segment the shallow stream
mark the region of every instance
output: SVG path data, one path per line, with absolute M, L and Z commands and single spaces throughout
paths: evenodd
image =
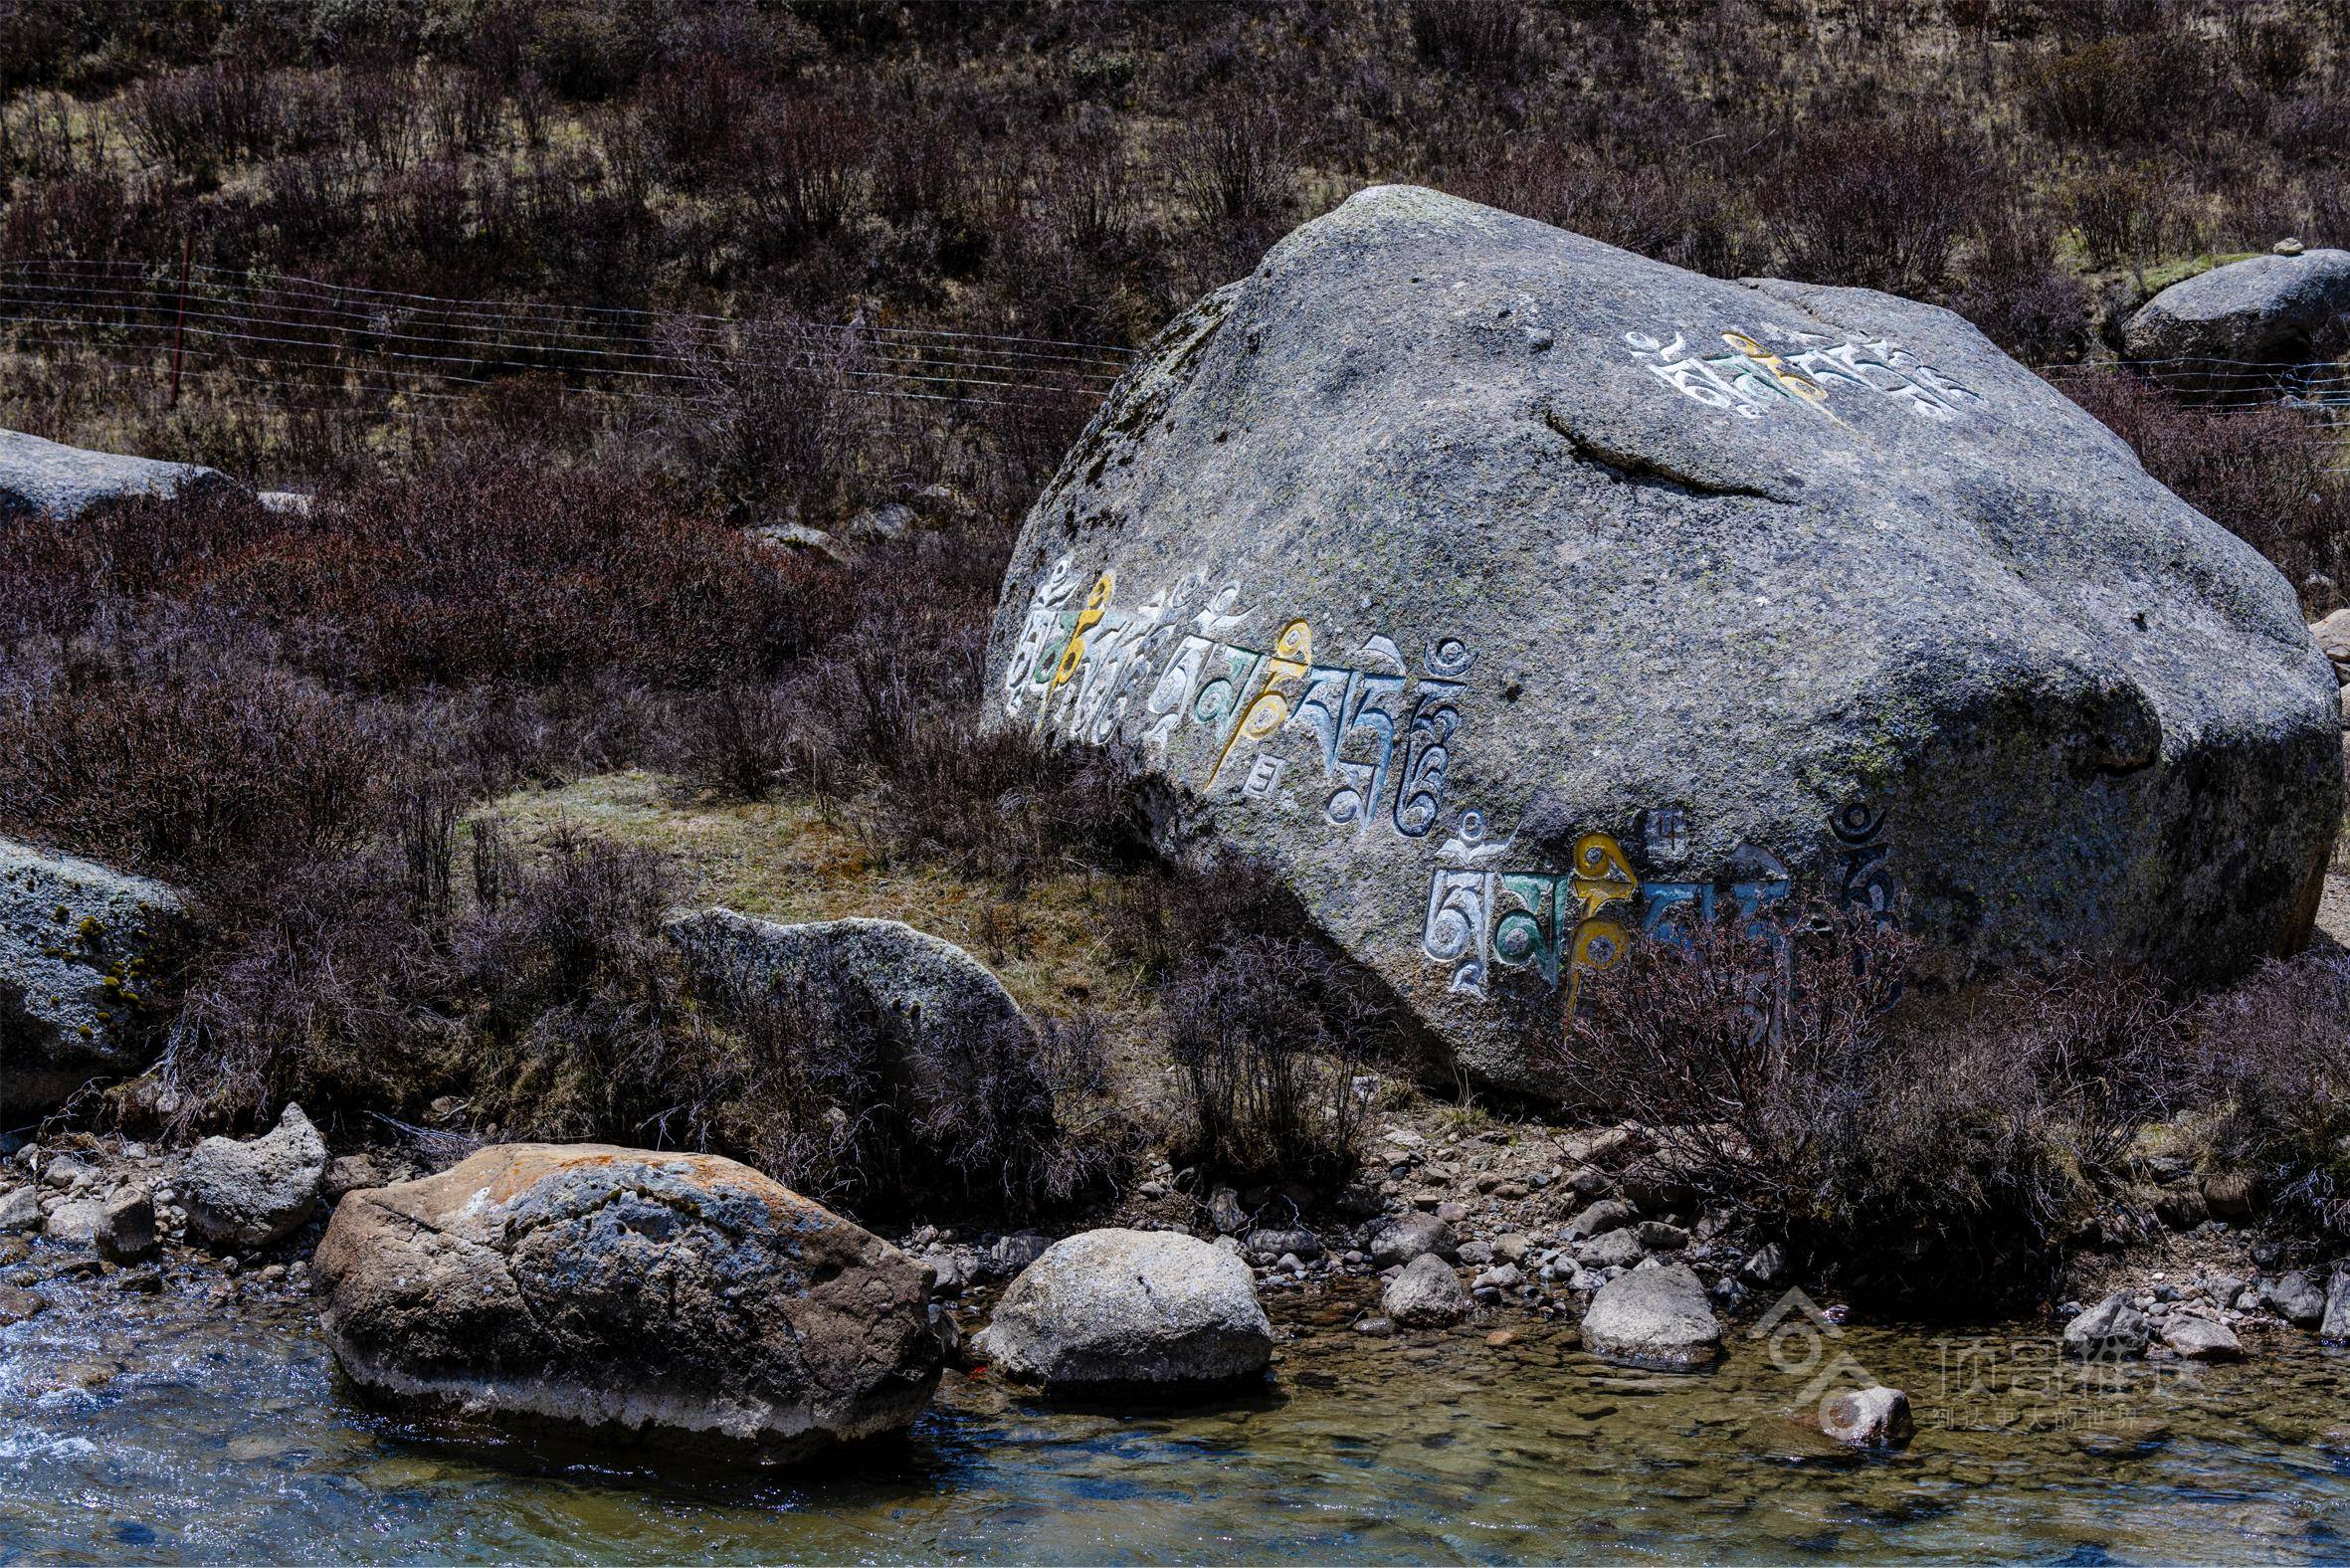
M 958 1557 L 1023 1561 L 1312 1559 L 1980 1557 L 2132 1561 L 2350 1557 L 2350 1460 L 2334 1457 L 2350 1357 L 2298 1336 L 2240 1367 L 2136 1366 L 2117 1376 L 2059 1369 L 2038 1324 L 1972 1334 L 1824 1327 L 1795 1314 L 1775 1340 L 1735 1334 L 1727 1366 L 1706 1377 L 1653 1376 L 1607 1368 L 1574 1349 L 1571 1330 L 1516 1319 L 1506 1344 L 1478 1333 L 1373 1341 L 1347 1331 L 1348 1303 L 1293 1306 L 1277 1385 L 1263 1396 L 1193 1413 L 1060 1411 L 955 1374 L 904 1448 L 831 1472 L 724 1476 L 672 1467 L 616 1468 L 518 1446 L 483 1450 L 369 1412 L 340 1384 L 305 1303 L 219 1305 L 193 1280 L 141 1298 L 93 1280 L 43 1284 L 53 1309 L 0 1332 L 0 1560 L 889 1560 Z M 1809 1437 L 1790 1415 L 1823 1377 L 1872 1376 L 1911 1393 L 1921 1429 L 1907 1454 L 1858 1460 Z

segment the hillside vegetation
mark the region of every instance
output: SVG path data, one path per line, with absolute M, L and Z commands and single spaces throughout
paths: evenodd
M 71 258 L 98 290 L 175 287 L 180 265 L 464 300 L 649 312 L 648 344 L 695 311 L 751 323 L 777 351 L 711 359 L 690 401 L 585 399 L 545 368 L 434 393 L 323 363 L 300 405 L 201 358 L 175 404 L 156 360 L 0 272 L 0 427 L 231 470 L 316 494 L 307 512 L 219 497 L 135 505 L 72 524 L 0 522 L 0 831 L 171 878 L 200 900 L 207 936 L 157 1007 L 173 1128 L 267 1121 L 288 1095 L 350 1125 L 375 1112 L 491 1132 L 711 1146 L 760 1158 L 759 1112 L 805 1063 L 792 1044 L 712 1030 L 656 933 L 680 897 L 792 914 L 889 913 L 941 929 L 993 962 L 1051 1033 L 1066 1139 L 1015 1203 L 1044 1209 L 1096 1194 L 1144 1143 L 1261 1180 L 1329 1184 L 1352 1168 L 1363 1064 L 1427 1080 L 1400 1029 L 1261 886 L 1187 879 L 1152 862 L 1135 804 L 1090 766 L 978 725 L 982 654 L 1016 520 L 1092 410 L 1086 389 L 926 403 L 870 395 L 855 357 L 792 346 L 801 320 L 1134 348 L 1201 292 L 1248 272 L 1276 237 L 1368 183 L 1426 182 L 1700 271 L 1870 286 L 1949 304 L 2029 363 L 2081 362 L 2150 286 L 2282 237 L 2350 244 L 2350 5 L 2138 0 L 1297 1 L 1273 4 L 687 4 L 681 0 L 23 0 L 0 13 L 0 264 Z M 2033 1001 L 2032 1083 L 1967 1055 L 1967 1081 L 2003 1082 L 1977 1139 L 1938 1097 L 1910 1095 L 1871 1121 L 1866 1052 L 1837 1065 L 1838 1122 L 1793 1126 L 1820 1083 L 1774 1080 L 1749 1108 L 1813 1152 L 1831 1133 L 1909 1182 L 1800 1161 L 1773 1173 L 1817 1223 L 2052 1235 L 2139 1120 L 2206 1103 L 2231 1158 L 2257 1159 L 2313 1219 L 2338 1219 L 2350 1098 L 2339 1029 L 2350 995 L 2339 967 L 2268 976 L 2226 1004 L 2176 999 L 2132 975 L 2108 1018 L 2076 976 Z M 2179 491 L 2270 556 L 2321 614 L 2350 582 L 2350 493 L 2322 430 L 2280 407 L 2217 415 L 2131 377 L 2065 378 Z M 763 543 L 746 524 L 822 528 L 825 549 Z

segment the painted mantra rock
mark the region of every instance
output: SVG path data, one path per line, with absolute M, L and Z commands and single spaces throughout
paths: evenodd
M 1113 754 L 1158 786 L 1168 846 L 1199 858 L 1234 849 L 1271 867 L 1316 924 L 1376 971 L 1486 1079 L 1533 1088 L 1578 977 L 1701 920 L 1762 918 L 1803 888 L 1912 925 L 1922 980 L 1964 982 L 2070 948 L 2217 976 L 2305 939 L 2342 798 L 2334 683 L 2282 578 L 2252 550 L 2152 481 L 2122 443 L 1951 312 L 1866 291 L 1709 280 L 1536 223 L 1412 187 L 1365 190 L 1177 319 L 1114 392 L 1025 521 L 991 635 L 987 694 L 996 721 Z

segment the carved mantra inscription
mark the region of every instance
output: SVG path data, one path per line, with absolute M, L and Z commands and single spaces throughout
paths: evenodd
M 1122 607 L 1115 573 L 1105 569 L 1086 582 L 1064 555 L 1036 587 L 1002 681 L 1004 708 L 1045 732 L 1101 746 L 1119 738 L 1162 754 L 1180 732 L 1204 733 L 1209 759 L 1197 775 L 1202 794 L 1223 791 L 1261 808 L 1295 799 L 1282 789 L 1295 760 L 1266 746 L 1285 731 L 1303 731 L 1321 776 L 1306 796 L 1327 826 L 1425 841 L 1446 812 L 1446 775 L 1462 726 L 1475 653 L 1457 637 L 1430 640 L 1414 665 L 1388 635 L 1372 635 L 1340 659 L 1328 659 L 1308 618 L 1285 619 L 1263 648 L 1238 635 L 1259 613 L 1241 607 L 1245 585 L 1197 574 Z M 1785 952 L 1769 913 L 1793 888 L 1788 867 L 1760 846 L 1737 845 L 1716 881 L 1644 878 L 1618 839 L 1593 831 L 1575 840 L 1566 870 L 1505 865 L 1515 839 L 1487 843 L 1484 813 L 1469 808 L 1435 853 L 1418 943 L 1423 954 L 1451 970 L 1451 989 L 1484 996 L 1499 967 L 1567 985 L 1566 1016 L 1572 1019 L 1579 978 L 1615 966 L 1638 938 L 1687 946 L 1691 926 L 1729 912 Z M 1838 898 L 1849 909 L 1889 921 L 1896 902 L 1879 809 L 1855 801 L 1831 815 Z M 1663 873 L 1686 857 L 1691 836 L 1686 808 L 1666 804 L 1642 814 L 1637 837 L 1645 863 Z
M 1032 701 L 1039 730 L 1099 745 L 1120 736 L 1162 753 L 1180 731 L 1205 731 L 1214 753 L 1198 782 L 1202 791 L 1231 790 L 1260 805 L 1274 802 L 1288 760 L 1258 748 L 1287 728 L 1309 733 L 1322 770 L 1319 811 L 1327 823 L 1365 833 L 1378 827 L 1412 840 L 1428 836 L 1444 813 L 1446 778 L 1474 653 L 1459 639 L 1440 638 L 1423 649 L 1416 672 L 1393 639 L 1376 634 L 1340 658 L 1322 659 L 1313 627 L 1301 617 L 1281 623 L 1268 650 L 1237 639 L 1240 626 L 1256 617 L 1240 607 L 1244 585 L 1230 581 L 1212 591 L 1204 574 L 1121 608 L 1114 573 L 1101 571 L 1079 600 L 1072 562 L 1064 556 L 1036 588 L 1003 680 L 1006 711 L 1021 715 Z
M 1947 377 L 1891 339 L 1853 335 L 1843 340 L 1764 323 L 1760 338 L 1735 329 L 1717 334 L 1728 352 L 1709 352 L 1676 331 L 1668 341 L 1652 333 L 1629 331 L 1624 334 L 1634 362 L 1689 400 L 1748 419 L 1758 419 L 1784 408 L 1800 408 L 1833 420 L 1832 395 L 1886 398 L 1922 420 L 1952 423 L 1989 404 L 1983 395 Z

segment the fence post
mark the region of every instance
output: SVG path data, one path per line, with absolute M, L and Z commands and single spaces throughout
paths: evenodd
M 169 407 L 176 410 L 180 390 L 186 291 L 188 283 L 192 242 L 191 236 L 183 231 L 182 263 L 179 282 L 172 349 Z

